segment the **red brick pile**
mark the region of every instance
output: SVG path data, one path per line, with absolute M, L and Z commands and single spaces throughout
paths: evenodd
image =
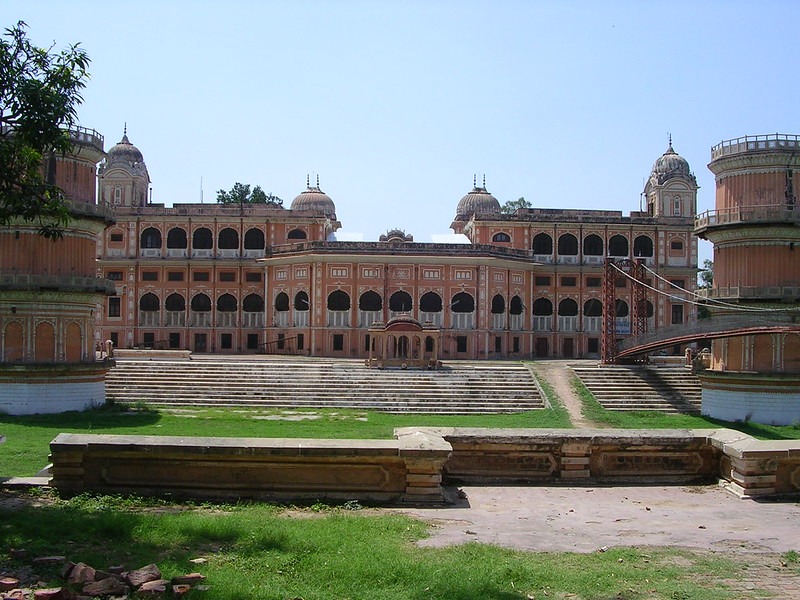
M 157 565 L 150 564 L 135 570 L 126 571 L 123 567 L 113 566 L 105 570 L 100 570 L 81 562 L 77 563 L 70 562 L 61 556 L 35 558 L 32 562 L 34 568 L 63 563 L 60 574 L 65 583 L 58 587 L 45 588 L 42 583 L 26 587 L 14 574 L 0 574 L 0 600 L 90 600 L 95 598 L 112 597 L 119 599 L 134 597 L 169 598 L 181 598 L 194 587 L 199 588 L 206 577 L 198 573 L 191 573 L 164 580 Z M 26 569 L 27 580 L 31 574 Z

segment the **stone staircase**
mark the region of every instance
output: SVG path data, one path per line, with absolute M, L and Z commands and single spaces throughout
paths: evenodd
M 443 369 L 435 371 L 389 369 L 367 369 L 362 361 L 289 357 L 194 357 L 189 360 L 119 358 L 106 377 L 106 396 L 116 402 L 176 406 L 211 407 L 229 406 L 290 409 L 343 408 L 374 410 L 397 413 L 473 414 L 517 412 L 545 408 L 531 372 L 524 364 L 511 362 L 448 362 Z
M 700 414 L 701 388 L 699 379 L 686 367 L 650 366 L 595 366 L 591 367 L 572 366 L 573 371 L 604 408 L 617 411 L 650 410 L 671 413 Z

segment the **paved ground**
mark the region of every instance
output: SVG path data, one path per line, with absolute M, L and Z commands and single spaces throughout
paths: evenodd
M 784 552 L 800 549 L 800 504 L 793 502 L 759 502 L 739 499 L 717 486 L 583 487 L 461 487 L 466 499 L 459 507 L 444 509 L 409 509 L 402 511 L 433 523 L 432 536 L 423 543 L 432 547 L 474 541 L 526 550 L 592 552 L 604 547 L 621 546 L 676 546 L 709 550 L 734 549 L 738 552 Z
M 566 551 L 585 553 L 595 552 L 618 546 L 687 548 L 697 553 L 721 555 L 738 563 L 740 567 L 735 572 L 719 574 L 711 583 L 723 586 L 742 599 L 771 598 L 783 600 L 800 600 L 800 570 L 797 564 L 786 563 L 785 552 L 800 551 L 800 502 L 761 502 L 739 499 L 717 486 L 591 487 L 544 487 L 461 487 L 465 499 L 459 506 L 446 509 L 403 509 L 404 513 L 427 521 L 431 526 L 431 535 L 420 545 L 437 547 L 474 541 L 522 550 L 551 552 Z

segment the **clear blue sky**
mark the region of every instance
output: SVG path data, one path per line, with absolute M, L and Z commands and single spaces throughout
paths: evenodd
M 26 20 L 31 38 L 39 45 L 80 43 L 92 57 L 91 76 L 80 111 L 81 123 L 106 135 L 106 150 L 119 140 L 126 121 L 130 140 L 143 152 L 152 180 L 154 202 L 199 202 L 202 176 L 205 202 L 215 202 L 215 191 L 238 182 L 254 184 L 289 201 L 305 188 L 306 174 L 319 175 L 322 189 L 333 198 L 346 237 L 374 240 L 389 228 L 401 228 L 421 242 L 448 232 L 459 199 L 471 189 L 474 173 L 502 203 L 523 196 L 538 207 L 638 210 L 645 177 L 672 137 L 675 150 L 688 160 L 699 181 L 699 211 L 713 208 L 714 180 L 707 168 L 711 146 L 726 138 L 778 132 L 800 135 L 796 44 L 800 5 L 796 0 L 749 2 L 733 0 L 650 2 L 419 1 L 175 2 L 95 2 L 41 0 L 0 7 L 6 26 Z

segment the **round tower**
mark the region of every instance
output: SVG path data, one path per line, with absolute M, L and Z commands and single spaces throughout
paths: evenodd
M 800 256 L 800 213 L 797 209 L 797 190 L 800 186 L 800 135 L 773 134 L 761 136 L 750 136 L 724 141 L 712 148 L 709 167 L 716 179 L 716 209 L 698 216 L 694 233 L 714 244 L 713 283 L 708 300 L 712 318 L 726 318 L 732 331 L 742 330 L 742 334 L 714 339 L 710 369 L 702 373 L 704 414 L 728 420 L 751 420 L 764 423 L 789 424 L 800 419 Z
M 58 185 L 64 192 L 71 217 L 60 239 L 53 241 L 40 236 L 36 224 L 19 221 L 0 229 L 0 359 L 0 411 L 12 414 L 48 413 L 82 409 L 105 402 L 104 379 L 109 364 L 96 361 L 94 342 L 95 312 L 106 294 L 113 293 L 113 283 L 95 277 L 96 238 L 113 219 L 113 214 L 96 202 L 96 166 L 103 156 L 103 137 L 95 131 L 83 128 L 70 130 L 73 147 L 69 154 L 48 156 L 43 166 L 48 182 Z

